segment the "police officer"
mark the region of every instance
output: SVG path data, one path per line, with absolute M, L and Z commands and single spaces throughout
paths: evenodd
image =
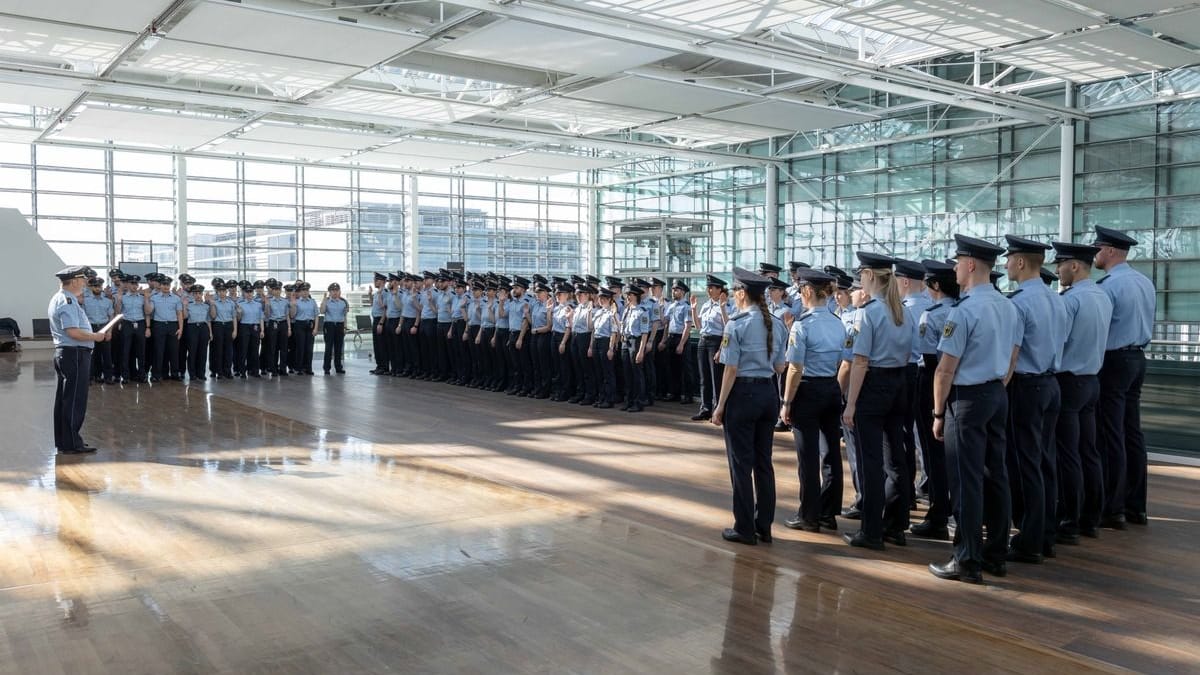
M 784 522 L 786 527 L 819 533 L 822 525 L 831 530 L 837 530 L 835 514 L 841 505 L 843 485 L 840 452 L 840 421 L 842 410 L 842 395 L 836 377 L 845 338 L 844 326 L 828 309 L 827 290 L 834 277 L 817 270 L 803 269 L 798 272 L 802 301 L 806 309 L 791 325 L 786 356 L 789 365 L 783 387 L 779 418 L 792 429 L 797 456 L 800 482 L 799 509 L 797 515 Z M 822 461 L 822 455 L 836 455 L 836 461 Z M 822 475 L 822 464 L 832 469 L 828 475 Z
M 498 294 L 500 286 L 497 280 L 492 279 L 487 282 L 485 294 L 481 299 L 480 307 L 481 319 L 481 328 L 476 343 L 479 347 L 481 367 L 480 380 L 480 388 L 487 390 L 494 390 L 496 386 L 496 371 L 497 367 L 494 349 L 495 337 L 497 322 L 496 310 L 499 304 Z
M 1054 260 L 1061 284 L 1066 287 L 1061 296 L 1065 312 L 1065 341 L 1056 378 L 1060 387 L 1061 405 L 1056 427 L 1058 488 L 1059 498 L 1056 543 L 1078 545 L 1081 534 L 1096 538 L 1104 507 L 1104 461 L 1097 444 L 1097 428 L 1096 413 L 1100 395 L 1099 375 L 1104 360 L 1106 344 L 1113 308 L 1111 298 L 1090 278 L 1093 260 L 1101 250 L 1094 246 L 1053 241 L 1056 254 Z
M 373 375 L 379 375 L 388 374 L 390 367 L 387 362 L 386 349 L 387 340 L 383 330 L 383 324 L 386 318 L 386 303 L 383 294 L 387 280 L 387 276 L 379 272 L 374 272 L 373 276 L 370 314 L 372 318 L 372 352 L 376 366 L 369 372 Z
M 620 333 L 623 344 L 623 362 L 625 377 L 625 403 L 621 410 L 635 413 L 644 410 L 645 390 L 644 372 L 642 365 L 647 356 L 649 345 L 651 322 L 648 308 L 641 303 L 645 289 L 637 283 L 631 283 L 626 288 L 626 307 L 621 319 Z
M 110 340 L 110 333 L 99 333 L 89 330 L 89 320 L 80 303 L 79 295 L 83 292 L 89 267 L 68 267 L 56 273 L 62 289 L 51 297 L 47 310 L 55 351 L 54 361 L 57 381 L 53 411 L 53 421 L 56 449 L 61 453 L 70 454 L 95 452 L 97 448 L 85 445 L 80 433 L 87 410 L 89 377 L 93 345 Z
M 187 306 L 191 299 L 190 289 L 196 282 L 192 275 L 185 273 L 181 273 L 178 279 L 179 285 L 171 291 L 179 298 L 184 309 L 183 320 L 183 330 L 179 337 L 173 371 L 175 378 L 181 381 L 188 367 L 189 362 L 189 340 L 188 335 L 190 328 L 187 318 Z
M 510 366 L 508 350 L 508 337 L 510 332 L 508 325 L 512 290 L 510 280 L 506 277 L 500 276 L 493 311 L 495 318 L 495 325 L 494 334 L 490 343 L 492 351 L 493 376 L 494 384 L 491 390 L 497 392 L 506 391 L 510 375 Z
M 528 294 L 529 280 L 520 276 L 514 276 L 512 283 L 512 296 L 508 307 L 509 351 L 512 370 L 508 394 L 524 397 L 530 396 L 534 388 L 533 379 L 533 365 L 529 340 L 531 305 L 531 298 Z
M 187 328 L 185 334 L 188 345 L 188 359 L 187 368 L 190 381 L 206 381 L 205 370 L 208 360 L 208 349 L 211 341 L 212 329 L 211 321 L 215 311 L 215 305 L 211 298 L 205 296 L 204 285 L 194 284 L 188 289 L 191 295 L 185 309 L 186 313 Z
M 553 381 L 553 372 L 552 359 L 555 354 L 552 345 L 551 333 L 552 329 L 551 320 L 554 307 L 551 297 L 551 289 L 542 281 L 536 285 L 534 290 L 536 298 L 530 307 L 530 342 L 532 361 L 534 369 L 534 389 L 530 396 L 539 399 L 546 399 L 550 398 Z
M 668 356 L 665 377 L 667 384 L 667 401 L 677 401 L 685 405 L 692 404 L 696 385 L 693 378 L 691 366 L 695 358 L 690 341 L 690 333 L 692 325 L 691 305 L 688 299 L 690 287 L 681 280 L 676 279 L 672 285 L 672 300 L 665 309 L 664 323 L 667 335 L 663 348 Z
M 596 289 L 584 284 L 580 284 L 575 287 L 576 305 L 571 320 L 571 340 L 572 370 L 577 376 L 576 388 L 568 403 L 590 405 L 595 402 L 596 392 L 595 372 L 591 362 L 587 358 L 587 353 L 591 343 L 591 334 L 588 328 L 590 313 L 593 307 L 593 295 Z M 643 360 L 638 358 L 637 365 L 641 372 Z M 638 402 L 640 408 L 642 398 Z M 642 293 L 638 293 L 639 300 Z
M 114 311 L 123 316 L 119 345 L 122 382 L 143 382 L 147 368 L 146 357 L 146 341 L 150 334 L 150 329 L 146 322 L 146 308 L 148 304 L 148 294 L 138 289 L 141 279 L 139 275 L 127 275 L 125 279 L 125 289 L 115 295 Z
M 265 329 L 265 302 L 255 294 L 255 288 L 247 281 L 243 281 L 239 286 L 244 296 L 237 302 L 237 324 L 234 331 L 236 350 L 234 369 L 237 376 L 244 379 L 248 376 L 259 379 L 261 370 L 260 355 L 260 345 Z
M 1101 248 L 1095 259 L 1096 266 L 1108 273 L 1096 283 L 1109 296 L 1113 307 L 1103 366 L 1100 372 L 1100 392 L 1098 437 L 1102 456 L 1105 460 L 1105 516 L 1100 526 L 1123 530 L 1126 522 L 1147 525 L 1147 458 L 1140 417 L 1140 401 L 1146 366 L 1144 350 L 1151 340 L 1155 313 L 1155 290 L 1152 282 L 1127 263 L 1129 251 L 1138 241 L 1119 231 L 1097 225 L 1095 245 Z
M 916 408 L 918 386 L 919 364 L 922 360 L 917 333 L 920 316 L 933 302 L 924 284 L 924 267 L 920 263 L 896 258 L 894 274 L 903 305 L 913 328 L 913 346 L 908 363 L 905 367 L 906 384 L 909 404 L 903 423 L 903 435 L 905 450 L 905 461 L 909 474 L 910 495 L 914 493 L 917 471 L 917 455 L 924 452 L 920 445 L 920 435 L 917 429 L 918 412 Z M 915 509 L 915 499 L 909 504 Z
M 1059 389 L 1054 373 L 1065 336 L 1065 317 L 1051 290 L 1041 279 L 1042 264 L 1051 245 L 1012 235 L 1005 235 L 1008 244 L 1006 268 L 1007 277 L 1019 286 L 1008 296 L 1016 309 L 1021 341 L 1013 375 L 1008 385 L 1007 467 L 1009 474 L 1013 519 L 1020 533 L 1012 538 L 1007 560 L 1034 564 L 1042 562 L 1045 543 L 1053 543 L 1053 529 L 1049 530 L 1052 539 L 1046 542 L 1047 527 L 1054 519 L 1057 498 L 1054 429 L 1060 405 Z
M 296 350 L 294 365 L 295 371 L 309 376 L 314 375 L 312 364 L 319 306 L 311 296 L 311 285 L 307 282 L 300 282 L 296 287 L 296 296 L 292 301 L 292 308 L 293 314 L 292 325 Z
M 327 293 L 320 306 L 320 313 L 324 316 L 323 327 L 324 350 L 323 363 L 323 371 L 326 376 L 331 373 L 331 364 L 337 374 L 344 374 L 343 360 L 345 332 L 345 327 L 349 309 L 348 303 L 341 295 L 340 284 L 333 282 L 327 288 Z
M 723 426 L 733 493 L 734 527 L 723 530 L 722 537 L 727 541 L 753 545 L 759 540 L 769 543 L 775 510 L 775 485 L 771 455 L 778 400 L 773 375 L 784 371 L 785 363 L 786 328 L 767 311 L 765 295 L 769 279 L 735 266 L 733 270 L 736 311 L 725 324 L 719 356 L 724 368 L 720 391 L 711 418 L 713 425 Z
M 478 388 L 481 384 L 483 376 L 483 358 L 480 347 L 480 337 L 482 329 L 483 306 L 486 300 L 486 283 L 479 279 L 472 281 L 471 296 L 466 305 L 467 319 L 467 331 L 465 337 L 465 343 L 470 354 L 471 365 L 470 378 L 467 384 L 473 388 Z
M 82 305 L 90 323 L 92 332 L 98 332 L 114 317 L 114 303 L 104 291 L 104 280 L 98 276 L 87 280 L 87 291 L 83 293 Z M 113 368 L 111 340 L 95 343 L 92 352 L 91 372 L 93 381 L 103 383 L 115 383 L 116 379 Z
M 457 290 L 449 273 L 439 272 L 435 280 L 435 288 L 437 292 L 435 300 L 436 310 L 436 317 L 434 341 L 434 379 L 440 383 L 452 379 L 453 370 L 452 351 L 453 313 L 457 298 Z
M 771 315 L 783 322 L 786 330 L 790 331 L 795 319 L 796 314 L 805 312 L 805 308 L 802 301 L 793 310 L 793 305 L 787 297 L 788 283 L 764 273 L 770 280 L 768 291 L 767 306 Z M 784 376 L 776 377 L 781 405 L 784 397 Z M 775 426 L 776 431 L 785 431 L 790 428 L 781 415 Z M 762 264 L 760 264 L 760 275 L 762 272 Z
M 400 288 L 394 299 L 400 310 L 400 329 L 398 346 L 400 350 L 402 363 L 400 374 L 414 379 L 419 377 L 421 372 L 419 326 L 422 311 L 419 300 L 419 287 L 423 282 L 422 277 L 411 274 L 404 274 Z
M 1005 461 L 1008 400 L 1003 390 L 1022 340 L 1016 308 L 989 283 L 990 269 L 1004 249 L 979 239 L 955 234 L 957 255 L 956 278 L 963 292 L 948 315 L 939 344 L 940 358 L 934 381 L 934 435 L 945 441 L 951 491 L 953 495 L 956 525 L 953 557 L 946 564 L 929 564 L 930 572 L 940 578 L 980 584 L 983 570 L 995 576 L 1005 576 L 1010 516 L 1009 488 Z M 985 519 L 988 533 L 986 546 L 982 535 Z
M 560 402 L 568 401 L 574 392 L 576 377 L 570 353 L 570 342 L 574 304 L 572 300 L 573 288 L 564 281 L 556 287 L 556 303 L 552 311 L 552 336 L 551 345 L 556 364 L 555 401 Z
M 723 376 L 723 364 L 717 360 L 728 314 L 728 307 L 721 298 L 726 288 L 726 281 L 712 275 L 707 275 L 706 289 L 709 299 L 702 305 L 697 306 L 697 300 L 693 297 L 692 304 L 693 324 L 699 329 L 700 334 L 697 352 L 697 364 L 700 376 L 701 396 L 701 409 L 691 417 L 693 421 L 707 420 L 711 418 L 715 403 L 719 403 L 717 395 Z
M 861 529 L 856 533 L 843 535 L 846 542 L 852 546 L 883 550 L 885 540 L 898 545 L 906 545 L 911 485 L 904 453 L 902 426 L 908 405 L 906 369 L 911 353 L 914 328 L 901 300 L 898 287 L 893 275 L 893 258 L 859 250 L 860 273 L 864 291 L 869 297 L 856 316 L 855 324 L 847 338 L 853 353 L 847 384 L 847 399 L 842 421 L 854 436 L 862 498 Z
M 435 379 L 436 367 L 436 359 L 435 342 L 437 334 L 437 321 L 438 317 L 437 300 L 440 294 L 436 286 L 437 275 L 427 270 L 422 273 L 422 279 L 415 295 L 415 301 L 419 307 L 419 315 L 417 326 L 416 350 L 419 360 L 418 379 L 429 381 Z
M 857 273 L 851 280 L 850 298 L 852 303 L 840 316 L 846 335 L 846 339 L 843 344 L 842 359 L 839 365 L 838 380 L 843 396 L 843 407 L 849 390 L 849 375 L 854 360 L 853 345 L 853 332 L 858 319 L 858 313 L 861 306 L 871 299 L 864 291 Z M 861 520 L 862 494 L 861 472 L 858 467 L 859 456 L 855 444 L 855 436 L 850 427 L 846 426 L 843 419 L 842 433 L 846 451 L 846 460 L 849 466 L 854 492 L 854 498 L 849 506 L 841 512 L 842 516 L 852 520 Z
M 282 377 L 288 376 L 288 339 L 291 335 L 294 309 L 290 300 L 282 296 L 282 283 L 272 277 L 266 281 L 268 296 L 264 304 L 265 310 L 264 363 L 260 365 L 263 372 Z
M 615 294 L 608 288 L 599 288 L 596 304 L 590 312 L 589 327 L 592 337 L 592 343 L 587 354 L 594 365 L 597 388 L 597 399 L 594 405 L 598 408 L 608 409 L 613 407 L 616 396 L 615 362 L 619 358 L 619 320 L 613 300 Z
M 210 374 L 215 379 L 231 379 L 233 375 L 235 329 L 237 321 L 237 301 L 230 293 L 236 293 L 238 288 L 235 281 L 224 281 L 214 278 L 214 289 L 217 295 L 212 301 L 214 311 L 211 324 L 212 336 L 210 359 Z
M 151 382 L 157 382 L 167 379 L 182 379 L 173 370 L 178 354 L 179 341 L 183 334 L 184 316 L 184 305 L 180 297 L 169 290 L 171 282 L 170 278 L 159 275 L 159 291 L 150 295 L 150 301 L 152 308 L 152 317 L 151 332 L 154 354 Z
M 918 423 L 926 481 L 925 489 L 929 500 L 929 507 L 922 522 L 912 525 L 910 531 L 913 535 L 929 539 L 949 541 L 948 522 L 951 510 L 944 442 L 933 436 L 933 389 L 934 377 L 939 359 L 938 345 L 952 304 L 960 298 L 960 290 L 956 278 L 954 265 L 926 258 L 921 263 L 926 271 L 925 282 L 934 303 L 921 313 L 918 326 L 918 342 L 922 360 L 919 366 L 917 399 Z

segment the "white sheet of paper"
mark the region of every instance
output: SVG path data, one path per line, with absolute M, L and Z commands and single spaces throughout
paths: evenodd
M 99 333 L 107 333 L 120 321 L 124 318 L 124 314 L 118 314 L 97 332 Z

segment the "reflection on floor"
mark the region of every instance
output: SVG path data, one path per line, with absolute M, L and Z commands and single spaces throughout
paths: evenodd
M 945 543 L 917 542 L 879 554 L 853 551 L 828 534 L 800 534 L 778 528 L 773 546 L 732 547 L 714 536 L 728 522 L 728 486 L 719 430 L 688 422 L 679 406 L 634 416 L 369 375 L 360 361 L 343 377 L 94 388 L 85 436 L 102 448 L 94 457 L 55 456 L 47 414 L 55 380 L 48 353 L 0 357 L 0 408 L 6 440 L 0 467 L 0 672 L 72 672 L 587 672 L 1024 672 L 1109 670 L 1118 665 L 1144 671 L 1188 670 L 1200 660 L 1198 500 L 1200 469 L 1153 467 L 1151 526 L 1103 535 L 1043 566 L 1023 566 L 982 588 L 938 581 L 923 566 L 948 555 Z M 776 447 L 782 517 L 795 507 L 795 461 L 782 434 Z

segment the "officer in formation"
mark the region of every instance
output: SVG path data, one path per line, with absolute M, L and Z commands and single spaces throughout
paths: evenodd
M 94 277 L 87 280 L 87 291 L 83 295 L 82 305 L 91 327 L 91 332 L 99 332 L 115 315 L 115 305 L 109 294 L 105 293 L 103 278 Z M 112 348 L 111 340 L 95 343 L 92 352 L 91 374 L 93 381 L 112 384 L 118 381 L 113 369 Z
M 322 301 L 319 311 L 324 317 L 323 330 L 325 345 L 323 364 L 323 373 L 329 376 L 332 366 L 338 375 L 345 373 L 343 360 L 344 350 L 345 326 L 349 311 L 348 301 L 341 297 L 341 289 L 339 284 L 335 282 L 328 286 L 326 296 Z

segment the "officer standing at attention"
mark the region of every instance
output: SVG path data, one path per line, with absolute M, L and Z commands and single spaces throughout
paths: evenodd
M 1005 235 L 1008 245 L 1006 271 L 1008 278 L 1019 286 L 1008 296 L 1016 309 L 1021 340 L 1013 375 L 1008 385 L 1009 408 L 1008 413 L 1007 457 L 1013 518 L 1019 532 L 1012 540 L 1007 560 L 1034 564 L 1042 562 L 1044 547 L 1048 525 L 1053 522 L 1057 498 L 1054 428 L 1060 407 L 1059 389 L 1054 373 L 1062 346 L 1066 317 L 1061 315 L 1053 293 L 1041 278 L 1041 270 L 1049 245 L 1013 235 Z
M 191 296 L 186 306 L 188 327 L 185 332 L 188 345 L 188 354 L 187 371 L 191 381 L 206 381 L 205 370 L 208 359 L 208 349 L 211 341 L 212 329 L 211 320 L 215 312 L 215 305 L 211 298 L 206 298 L 204 285 L 194 284 L 189 289 Z
M 302 282 L 297 285 L 296 292 L 298 296 L 293 301 L 294 313 L 293 324 L 297 351 L 295 363 L 297 372 L 310 376 L 314 375 L 312 364 L 319 306 L 311 296 L 311 285 L 306 282 Z
M 647 355 L 651 322 L 647 309 L 640 301 L 645 289 L 635 283 L 630 283 L 626 289 L 626 306 L 621 322 L 620 334 L 624 344 L 623 359 L 625 378 L 625 404 L 621 410 L 635 413 L 644 410 L 642 403 L 645 396 L 645 383 L 642 363 Z
M 235 328 L 236 354 L 234 369 L 237 376 L 244 379 L 248 376 L 256 378 L 260 378 L 260 343 L 264 334 L 265 311 L 264 301 L 256 296 L 252 285 L 247 280 L 239 284 L 244 297 L 237 303 L 238 324 Z
M 147 298 L 139 289 L 140 277 L 136 275 L 125 276 L 126 288 L 115 295 L 114 312 L 124 315 L 118 348 L 120 352 L 121 382 L 139 382 L 144 380 L 147 368 L 146 359 L 146 340 L 151 332 L 146 322 L 146 310 Z
M 594 364 L 597 384 L 597 401 L 593 406 L 604 409 L 612 408 L 616 395 L 615 362 L 619 357 L 619 344 L 618 318 L 613 301 L 614 293 L 608 288 L 599 288 L 597 298 L 597 305 L 591 310 L 589 326 L 593 339 L 588 355 Z
M 1109 296 L 1090 278 L 1093 260 L 1100 251 L 1099 247 L 1054 241 L 1055 261 L 1061 284 L 1067 288 L 1061 295 L 1064 304 L 1066 333 L 1061 362 L 1056 376 L 1060 388 L 1061 406 L 1056 428 L 1059 499 L 1056 543 L 1078 545 L 1081 534 L 1097 538 L 1104 505 L 1104 462 L 1097 445 L 1096 411 L 1100 395 L 1100 374 L 1113 307 Z
M 919 367 L 922 357 L 919 346 L 918 325 L 921 314 L 934 303 L 924 284 L 925 269 L 921 263 L 897 258 L 895 265 L 895 279 L 900 293 L 901 299 L 913 328 L 913 338 L 912 351 L 906 369 L 906 384 L 909 395 L 909 407 L 905 415 L 903 433 L 905 448 L 905 459 L 909 475 L 909 485 L 915 485 L 917 472 L 917 455 L 924 452 L 920 444 L 920 434 L 917 428 L 918 412 L 916 408 L 918 385 Z M 915 499 L 909 503 L 915 508 Z M 910 487 L 910 497 L 914 488 Z
M 843 311 L 840 317 L 844 327 L 846 338 L 843 344 L 842 359 L 839 365 L 838 378 L 843 397 L 843 407 L 849 388 L 849 376 L 854 358 L 853 348 L 854 344 L 853 336 L 858 317 L 859 309 L 870 299 L 864 291 L 860 280 L 858 272 L 851 278 L 850 303 L 847 309 Z M 854 498 L 849 506 L 841 512 L 842 517 L 852 520 L 861 520 L 862 494 L 861 472 L 858 467 L 858 454 L 855 443 L 855 436 L 843 418 L 842 433 L 846 451 L 846 460 L 850 470 L 854 492 Z
M 930 571 L 939 578 L 981 584 L 983 570 L 995 576 L 1005 576 L 1010 520 L 1009 486 L 1006 469 L 1006 431 L 1008 400 L 1004 391 L 1022 340 L 1016 308 L 989 282 L 990 269 L 1004 249 L 979 239 L 955 234 L 957 249 L 956 278 L 963 292 L 949 313 L 939 344 L 940 358 L 934 381 L 934 436 L 945 441 L 951 491 L 957 528 L 954 541 L 954 556 L 946 564 L 929 564 Z M 986 516 L 988 539 L 985 547 L 982 530 Z
M 551 299 L 551 289 L 543 282 L 538 282 L 534 289 L 535 300 L 530 304 L 529 323 L 529 346 L 531 353 L 534 387 L 529 396 L 539 399 L 546 399 L 550 397 L 553 377 L 551 335 L 551 316 L 553 309 L 553 303 Z
M 576 376 L 570 351 L 570 344 L 572 321 L 574 306 L 572 302 L 572 287 L 565 282 L 559 284 L 555 289 L 557 301 L 552 312 L 552 355 L 557 365 L 554 402 L 566 402 L 573 395 Z
M 286 377 L 288 373 L 287 345 L 292 329 L 291 325 L 293 310 L 290 300 L 281 295 L 282 285 L 277 279 L 267 279 L 268 297 L 265 303 L 266 311 L 265 356 L 262 371 L 281 377 Z
M 530 323 L 530 298 L 527 293 L 531 281 L 520 276 L 514 276 L 512 284 L 512 293 L 507 310 L 509 352 L 512 368 L 510 385 L 507 394 L 528 397 L 533 389 L 533 367 L 528 340 L 528 334 Z
M 786 329 L 767 309 L 765 295 L 770 279 L 735 266 L 733 270 L 736 312 L 725 325 L 719 356 L 724 368 L 719 395 L 710 421 L 715 425 L 723 426 L 733 493 L 734 527 L 725 529 L 721 536 L 727 541 L 753 545 L 759 540 L 768 543 L 772 541 L 771 529 L 776 503 L 774 474 L 771 457 L 775 423 L 778 413 L 778 399 L 773 376 L 785 369 Z
M 187 306 L 191 300 L 191 295 L 189 290 L 196 282 L 194 277 L 186 273 L 181 273 L 178 278 L 179 286 L 172 291 L 179 299 L 184 309 L 184 319 L 182 332 L 179 336 L 176 357 L 174 362 L 173 373 L 176 379 L 181 381 L 189 365 L 188 350 L 189 343 L 188 334 L 190 327 L 187 318 Z
M 214 379 L 232 379 L 233 373 L 235 328 L 237 320 L 237 302 L 230 294 L 237 291 L 236 281 L 228 281 L 218 284 L 218 280 L 214 280 L 214 286 L 217 296 L 213 301 L 214 310 L 212 324 L 212 346 L 210 356 L 210 373 Z
M 677 279 L 672 284 L 672 302 L 667 306 L 665 318 L 667 337 L 665 349 L 668 355 L 666 374 L 667 384 L 667 401 L 678 401 L 686 406 L 692 404 L 695 387 L 690 366 L 695 358 L 689 339 L 692 322 L 691 305 L 687 298 L 691 290 L 686 283 Z
M 61 290 L 50 298 L 47 311 L 55 350 L 54 362 L 57 379 L 53 417 L 56 450 L 61 453 L 70 454 L 95 452 L 96 448 L 85 445 L 80 434 L 87 408 L 92 345 L 109 341 L 109 333 L 97 333 L 89 330 L 89 320 L 80 303 L 79 296 L 84 288 L 88 267 L 70 267 L 55 273 L 61 284 Z
M 383 324 L 386 314 L 386 303 L 383 299 L 383 292 L 388 276 L 378 272 L 373 272 L 373 294 L 371 298 L 372 338 L 372 351 L 376 367 L 369 372 L 374 375 L 382 375 L 388 372 L 388 365 L 386 355 L 386 338 L 383 332 Z
M 1096 283 L 1109 296 L 1113 307 L 1100 381 L 1099 423 L 1098 434 L 1101 456 L 1106 460 L 1105 483 L 1105 512 L 1101 527 L 1124 529 L 1126 522 L 1147 525 L 1147 458 L 1140 418 L 1140 401 L 1146 366 L 1144 350 L 1151 340 L 1155 313 L 1155 290 L 1152 282 L 1127 263 L 1129 251 L 1138 241 L 1119 231 L 1097 225 L 1095 245 L 1101 248 L 1095 259 L 1096 266 L 1108 273 Z
M 831 530 L 837 530 L 835 514 L 841 505 L 843 485 L 840 456 L 840 421 L 842 410 L 842 395 L 836 377 L 845 338 L 844 326 L 828 309 L 826 291 L 833 277 L 818 270 L 803 269 L 798 272 L 802 302 L 807 309 L 791 325 L 786 355 L 789 365 L 783 388 L 779 418 L 792 429 L 798 461 L 800 483 L 799 510 L 795 517 L 784 522 L 786 527 L 819 533 L 822 525 Z M 822 454 L 837 455 L 836 461 L 822 461 Z M 823 464 L 830 469 L 829 475 L 823 477 L 821 468 Z
M 951 306 L 960 296 L 960 289 L 956 280 L 954 265 L 926 258 L 921 262 L 926 271 L 925 282 L 934 303 L 920 315 L 918 327 L 918 338 L 922 359 L 919 368 L 917 399 L 918 429 L 920 433 L 929 507 L 922 522 L 912 525 L 910 532 L 920 538 L 949 541 L 948 521 L 951 511 L 944 442 L 933 437 L 933 382 L 939 359 L 938 346 Z
M 340 285 L 336 282 L 330 284 L 327 289 L 327 294 L 320 305 L 320 313 L 324 316 L 323 333 L 325 345 L 323 363 L 323 371 L 326 376 L 330 374 L 332 365 L 338 375 L 344 374 L 343 362 L 345 329 L 349 306 L 347 301 L 341 297 Z
M 96 333 L 111 320 L 114 315 L 114 303 L 104 292 L 104 283 L 100 276 L 87 280 L 88 291 L 83 294 L 82 305 L 91 325 L 91 330 Z M 102 383 L 116 383 L 116 378 L 113 371 L 113 364 L 111 350 L 111 340 L 95 344 L 92 355 L 93 359 L 91 367 L 93 380 Z
M 710 419 L 717 400 L 717 393 L 723 377 L 723 364 L 718 361 L 717 357 L 719 353 L 728 314 L 727 308 L 721 297 L 726 285 L 725 281 L 713 275 L 707 275 L 706 291 L 709 299 L 702 305 L 698 307 L 696 298 L 692 298 L 693 325 L 699 328 L 700 336 L 697 351 L 697 364 L 700 375 L 701 397 L 701 409 L 690 419 L 697 421 Z
M 589 316 L 593 305 L 593 294 L 596 290 L 585 284 L 578 284 L 575 289 L 577 304 L 572 315 L 570 347 L 572 358 L 572 368 L 577 377 L 576 388 L 568 403 L 590 405 L 595 402 L 596 388 L 592 363 L 587 358 L 587 353 L 591 343 L 591 335 L 588 331 Z M 636 362 L 640 371 L 642 359 Z
M 847 381 L 847 399 L 842 422 L 854 436 L 862 499 L 861 529 L 856 533 L 842 535 L 849 545 L 883 551 L 885 540 L 905 546 L 912 485 L 905 460 L 902 427 L 908 405 L 906 369 L 911 353 L 914 328 L 904 307 L 892 272 L 893 258 L 859 250 L 860 272 L 863 289 L 869 298 L 860 309 L 847 339 L 853 354 Z
M 169 290 L 171 280 L 167 277 L 159 276 L 160 290 L 150 296 L 153 321 L 151 328 L 154 348 L 153 375 L 150 382 L 157 382 L 166 379 L 182 379 L 173 372 L 174 365 L 178 356 L 178 343 L 183 334 L 184 318 L 184 305 L 181 299 Z

